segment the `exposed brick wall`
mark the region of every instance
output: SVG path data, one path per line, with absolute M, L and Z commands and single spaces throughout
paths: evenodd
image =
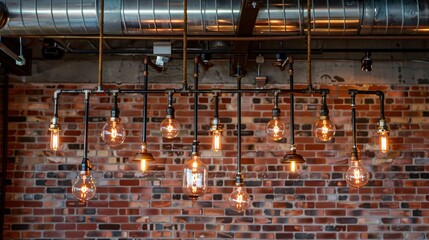
M 331 118 L 337 125 L 337 136 L 333 142 L 323 143 L 312 137 L 312 126 L 317 120 L 320 107 L 320 96 L 296 96 L 295 139 L 298 151 L 307 161 L 300 174 L 289 174 L 280 162 L 289 148 L 289 136 L 279 143 L 266 139 L 264 128 L 271 115 L 272 96 L 265 94 L 244 94 L 242 100 L 243 110 L 242 159 L 247 189 L 253 199 L 253 206 L 242 215 L 230 210 L 226 200 L 234 185 L 237 152 L 235 96 L 225 95 L 220 98 L 219 116 L 225 125 L 224 150 L 219 153 L 211 152 L 208 131 L 214 108 L 211 95 L 200 95 L 198 131 L 203 161 L 209 166 L 210 191 L 194 204 L 181 194 L 181 165 L 190 155 L 193 132 L 193 97 L 175 95 L 176 115 L 183 128 L 178 138 L 171 140 L 161 140 L 158 126 L 164 117 L 167 100 L 165 95 L 150 95 L 148 110 L 148 147 L 157 160 L 147 173 L 139 173 L 137 163 L 131 161 L 140 146 L 143 99 L 141 95 L 119 95 L 119 104 L 122 120 L 129 132 L 126 142 L 118 148 L 110 149 L 101 140 L 99 132 L 111 108 L 111 98 L 106 96 L 91 96 L 91 106 L 89 130 L 89 157 L 95 168 L 94 174 L 98 184 L 96 197 L 87 203 L 81 203 L 72 198 L 71 187 L 83 155 L 83 120 L 84 108 L 82 95 L 60 95 L 59 115 L 62 119 L 62 133 L 63 149 L 56 153 L 50 151 L 48 125 L 53 113 L 52 98 L 55 89 L 93 88 L 93 85 L 55 85 L 13 84 L 10 88 L 9 114 L 7 194 L 4 239 L 134 239 L 139 238 L 162 239 L 224 238 L 249 239 L 429 239 L 429 137 L 429 86 L 329 86 L 331 93 L 328 97 Z M 391 132 L 392 151 L 384 155 L 378 151 L 375 127 L 380 114 L 378 96 L 357 95 L 357 110 L 358 144 L 365 163 L 373 176 L 368 186 L 358 190 L 347 187 L 344 177 L 351 148 L 350 96 L 346 93 L 348 88 L 383 90 L 386 95 L 386 116 Z M 283 119 L 289 126 L 289 95 L 282 95 L 279 100 Z M 175 86 L 151 85 L 150 88 L 169 88 Z M 120 88 L 133 88 L 142 86 L 128 85 Z

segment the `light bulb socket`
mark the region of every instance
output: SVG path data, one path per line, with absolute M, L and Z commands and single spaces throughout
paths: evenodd
M 133 160 L 136 161 L 141 161 L 146 160 L 144 161 L 150 162 L 155 161 L 155 160 L 152 154 L 147 152 L 147 145 L 148 144 L 144 143 L 141 145 L 141 149 L 140 152 L 136 153 Z
M 214 118 L 211 123 L 210 127 L 210 131 L 212 132 L 216 131 L 221 132 L 223 130 L 223 126 L 224 125 L 220 124 L 220 122 L 218 118 Z
M 111 118 L 119 118 L 120 112 L 119 108 L 118 108 L 117 104 L 114 104 L 112 107 L 111 114 Z
M 175 111 L 174 107 L 170 106 L 168 106 L 166 110 L 167 115 L 166 118 L 169 118 L 174 119 Z
M 372 63 L 371 54 L 370 52 L 366 52 L 364 57 L 361 60 L 361 70 L 364 71 L 368 71 L 366 72 L 372 71 Z
M 272 111 L 272 119 L 277 120 L 281 113 L 281 112 L 280 108 L 273 108 Z
M 61 131 L 60 121 L 59 117 L 54 116 L 51 120 L 49 128 L 50 131 L 54 131 L 55 130 Z
M 388 133 L 389 131 L 386 121 L 384 118 L 383 118 L 379 119 L 379 121 L 377 127 L 377 133 L 383 133 L 387 132 Z
M 83 158 L 82 161 L 81 166 L 81 170 L 82 172 L 86 172 L 88 175 L 90 172 L 91 169 L 92 171 L 92 166 L 89 159 L 87 158 Z
M 192 155 L 195 156 L 199 156 L 200 154 L 200 150 L 199 141 L 195 141 L 195 139 L 192 145 Z
M 320 112 L 320 116 L 324 116 L 328 117 L 325 119 L 329 119 L 329 110 L 327 106 L 327 104 L 323 104 Z
M 235 178 L 235 186 L 239 187 L 244 186 L 244 177 L 242 173 L 237 173 L 236 177 Z

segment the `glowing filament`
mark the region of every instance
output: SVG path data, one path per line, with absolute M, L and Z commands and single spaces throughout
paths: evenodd
M 55 129 L 51 131 L 51 139 L 50 148 L 55 151 L 57 151 L 59 148 L 59 131 Z
M 144 159 L 143 158 L 140 162 L 140 169 L 143 173 L 144 172 L 147 170 L 147 161 Z
M 295 172 L 297 168 L 296 163 L 295 161 L 291 161 L 290 170 L 291 172 Z

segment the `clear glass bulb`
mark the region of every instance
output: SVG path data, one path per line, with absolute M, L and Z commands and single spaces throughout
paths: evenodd
M 222 132 L 217 130 L 213 131 L 212 132 L 212 150 L 218 152 L 216 151 L 220 151 L 222 146 Z
M 369 180 L 370 176 L 370 175 L 366 168 L 365 168 L 360 160 L 351 160 L 350 165 L 346 173 L 346 180 L 349 186 L 357 188 L 359 188 L 367 184 Z
M 269 137 L 273 140 L 279 140 L 283 138 L 285 134 L 285 129 L 286 131 L 285 124 L 278 118 L 273 118 L 267 123 L 266 128 L 266 132 Z
M 246 210 L 250 207 L 251 203 L 251 201 L 250 197 L 245 190 L 243 186 L 235 186 L 233 191 L 230 195 L 229 198 L 229 202 L 232 209 L 237 212 L 242 212 Z
M 389 149 L 389 142 L 388 135 L 388 131 L 380 131 L 379 133 L 378 131 L 379 137 L 379 141 L 380 149 L 382 153 L 387 153 Z
M 200 196 L 206 193 L 207 189 L 208 181 L 208 173 L 206 165 L 203 163 L 198 155 L 193 155 L 191 159 L 186 161 L 184 165 L 183 174 L 183 191 L 188 197 L 194 201 Z
M 314 136 L 318 138 L 321 141 L 328 141 L 332 139 L 335 135 L 336 129 L 335 124 L 327 118 L 325 117 L 327 116 L 321 116 L 314 126 Z
M 180 131 L 180 125 L 178 121 L 174 118 L 169 117 L 167 116 L 161 123 L 160 130 L 163 137 L 171 139 L 177 137 Z
M 120 122 L 120 118 L 111 117 L 107 123 L 103 126 L 101 134 L 103 141 L 111 147 L 116 147 L 120 145 L 125 141 L 126 131 L 124 125 Z
M 59 138 L 60 134 L 60 130 L 58 129 L 53 129 L 49 131 L 51 131 L 50 146 L 50 147 L 53 151 L 57 151 L 59 149 L 60 145 L 60 140 Z
M 96 190 L 96 186 L 95 182 L 90 173 L 88 173 L 85 171 L 81 171 L 78 175 L 76 180 L 72 187 L 72 192 L 75 197 L 79 200 L 83 202 L 85 202 L 91 199 L 95 196 Z

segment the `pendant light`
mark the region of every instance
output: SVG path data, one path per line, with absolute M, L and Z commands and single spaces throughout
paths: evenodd
M 232 193 L 229 196 L 228 200 L 232 209 L 237 212 L 241 213 L 249 208 L 251 204 L 251 199 L 244 186 L 244 177 L 241 171 L 241 94 L 239 91 L 237 94 L 237 145 L 238 151 L 237 149 L 238 154 L 237 159 L 237 172 L 235 180 L 235 186 Z M 237 89 L 240 90 L 241 88 L 241 70 L 240 66 L 237 66 L 237 85 L 238 85 Z
M 85 106 L 84 129 L 84 145 L 83 154 L 84 154 L 81 165 L 81 171 L 78 173 L 77 178 L 72 187 L 72 192 L 75 197 L 80 201 L 85 202 L 91 199 L 95 196 L 96 190 L 96 185 L 94 180 L 92 177 L 90 170 L 92 170 L 92 166 L 89 159 L 87 158 L 88 148 L 88 136 L 89 102 L 89 90 L 84 90 L 85 96 Z
M 174 90 L 168 91 L 168 106 L 166 112 L 166 118 L 161 122 L 160 127 L 161 135 L 166 138 L 170 139 L 174 138 L 178 136 L 180 132 L 180 124 L 175 118 L 175 110 L 173 106 L 172 107 L 173 99 L 173 95 L 174 91 L 172 91 Z
M 292 60 L 289 64 L 289 69 L 290 87 L 291 91 L 290 96 L 290 150 L 288 154 L 286 154 L 282 160 L 282 163 L 284 163 L 288 165 L 288 170 L 293 173 L 297 171 L 300 165 L 300 164 L 305 163 L 304 159 L 301 155 L 296 153 L 296 147 L 294 141 L 294 95 L 292 91 L 293 91 L 294 80 L 293 75 L 293 62 Z
M 220 93 L 216 92 L 214 94 L 214 107 L 215 105 L 214 117 L 211 123 L 210 127 L 210 131 L 212 135 L 212 142 L 211 149 L 216 152 L 221 150 L 222 148 L 222 136 L 223 126 L 220 122 L 218 114 L 219 94 Z
M 356 137 L 356 112 L 355 97 L 358 91 L 354 90 L 349 90 L 349 94 L 351 95 L 352 122 L 352 135 L 353 145 L 351 157 L 348 169 L 346 173 L 346 181 L 349 186 L 353 187 L 358 188 L 362 187 L 368 183 L 370 177 L 369 173 L 363 164 L 360 158 L 360 154 L 358 153 Z
M 140 152 L 136 153 L 134 159 L 136 161 L 140 161 L 140 171 L 144 172 L 146 171 L 148 167 L 148 163 L 155 161 L 155 160 L 152 154 L 147 151 L 147 140 L 146 136 L 147 122 L 147 104 L 148 96 L 147 98 L 148 92 L 147 94 L 148 86 L 148 67 L 150 59 L 146 56 L 144 59 L 144 91 L 143 95 L 144 99 L 143 98 L 144 103 L 143 110 L 143 117 L 142 138 L 142 143 L 140 148 Z
M 194 81 L 194 92 L 193 90 L 194 98 L 194 141 L 193 139 L 191 158 L 185 162 L 183 170 L 182 181 L 182 189 L 185 195 L 189 198 L 194 202 L 201 196 L 205 194 L 207 190 L 208 182 L 208 170 L 206 165 L 201 161 L 199 148 L 198 133 L 198 126 L 197 128 L 198 120 L 198 65 L 196 62 L 195 66 Z
M 329 110 L 326 103 L 326 96 L 329 90 L 327 91 L 321 91 L 322 93 L 322 107 L 320 113 L 320 117 L 319 119 L 314 126 L 314 136 L 320 140 L 321 141 L 325 142 L 331 140 L 335 135 L 336 129 L 335 125 L 329 118 Z
M 272 119 L 267 123 L 266 128 L 266 132 L 269 137 L 273 140 L 276 141 L 281 139 L 284 137 L 286 128 L 284 123 L 283 122 L 280 118 L 281 109 L 278 106 L 278 97 L 279 91 L 275 91 L 274 96 L 274 107 L 272 110 Z
M 102 140 L 111 147 L 117 147 L 121 145 L 125 140 L 126 132 L 126 130 L 124 126 L 121 122 L 121 120 L 119 116 L 120 112 L 117 102 L 117 92 L 113 92 L 113 99 L 114 99 L 112 108 L 111 112 L 111 116 L 104 126 L 103 127 L 101 133 Z
M 375 93 L 379 96 L 380 104 L 380 114 L 381 116 L 378 122 L 377 128 L 377 132 L 379 136 L 379 141 L 380 151 L 383 153 L 387 153 L 389 150 L 389 129 L 387 125 L 384 113 L 384 93 L 381 91 L 377 91 L 377 93 Z
M 54 97 L 54 113 L 50 123 L 49 130 L 51 132 L 50 143 L 50 149 L 54 150 L 52 151 L 57 151 L 60 147 L 60 133 L 61 131 L 60 120 L 58 116 L 58 99 L 59 91 L 56 91 Z

